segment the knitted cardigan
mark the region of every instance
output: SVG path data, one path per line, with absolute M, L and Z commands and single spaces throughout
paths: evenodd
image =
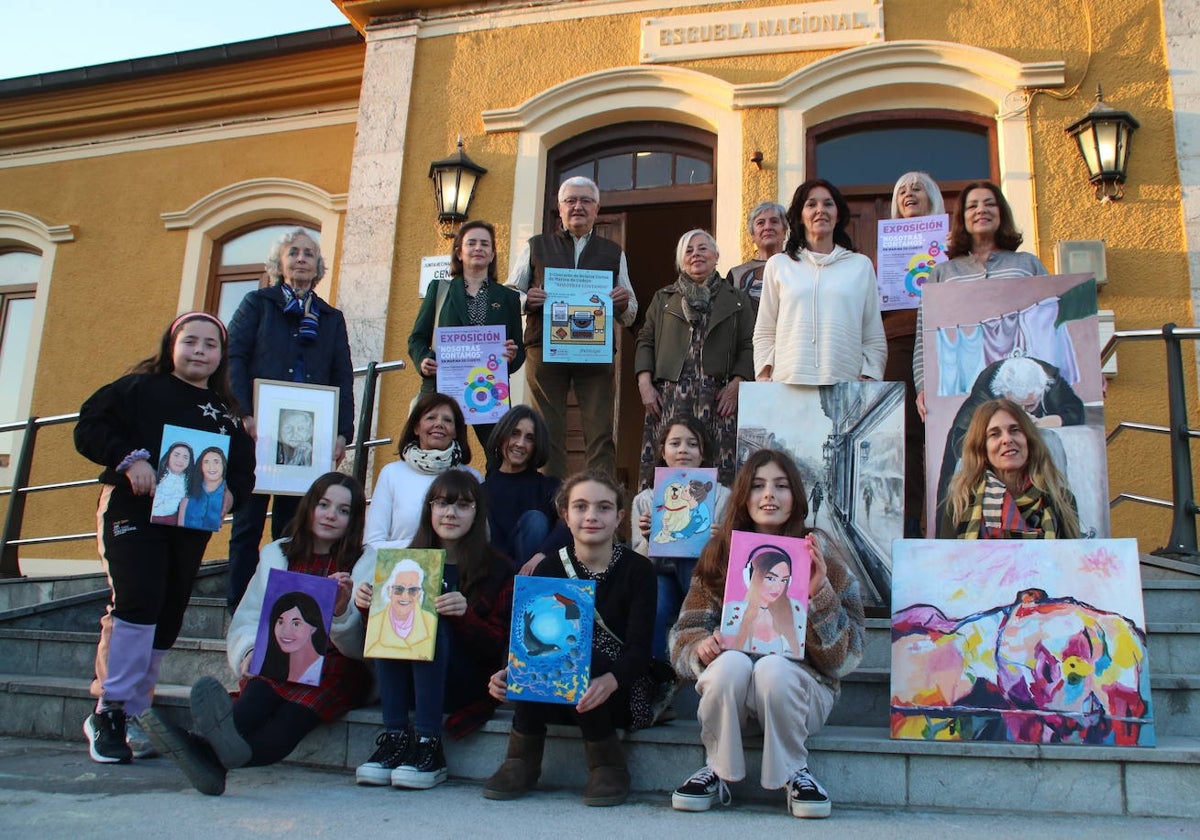
M 840 679 L 857 668 L 863 656 L 865 637 L 865 618 L 858 580 L 832 548 L 828 540 L 821 539 L 827 566 L 827 581 L 810 594 L 804 658 L 800 665 L 836 693 L 840 690 Z M 676 623 L 670 634 L 670 657 L 675 671 L 684 678 L 698 678 L 705 666 L 700 664 L 696 649 L 701 642 L 712 635 L 720 621 L 724 592 L 707 588 L 695 574 Z

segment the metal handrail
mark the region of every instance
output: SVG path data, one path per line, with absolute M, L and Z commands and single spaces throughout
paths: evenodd
M 1172 509 L 1172 530 L 1167 544 L 1155 550 L 1152 554 L 1200 562 L 1200 553 L 1197 549 L 1197 515 L 1200 511 L 1197 505 L 1193 483 L 1189 439 L 1200 438 L 1200 431 L 1188 428 L 1186 390 L 1182 358 L 1182 342 L 1200 340 L 1200 327 L 1181 328 L 1172 322 L 1157 330 L 1116 331 L 1105 345 L 1101 353 L 1101 365 L 1107 363 L 1121 342 L 1162 341 L 1165 349 L 1167 373 L 1167 389 L 1169 404 L 1169 426 L 1164 426 L 1122 421 L 1106 436 L 1109 444 L 1125 429 L 1170 436 L 1172 499 L 1168 501 L 1138 494 L 1122 493 L 1110 501 L 1110 508 L 1127 501 Z
M 95 539 L 96 532 L 21 538 L 26 500 L 30 493 L 79 488 L 99 484 L 98 479 L 85 479 L 30 486 L 29 481 L 38 432 L 43 428 L 78 421 L 79 412 L 42 417 L 32 416 L 26 420 L 0 423 L 0 432 L 24 432 L 14 471 L 12 487 L 0 489 L 0 496 L 11 496 L 0 540 L 0 578 L 21 577 L 18 548 L 26 546 Z M 372 362 L 353 371 L 354 377 L 364 376 L 363 394 L 356 441 L 351 448 L 354 454 L 353 474 L 361 483 L 365 481 L 369 449 L 391 443 L 392 438 L 371 438 L 377 382 L 380 374 L 405 369 L 407 365 L 401 360 L 382 362 Z

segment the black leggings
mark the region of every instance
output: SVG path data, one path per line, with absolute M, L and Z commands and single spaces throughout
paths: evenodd
M 578 713 L 573 705 L 520 701 L 516 701 L 512 728 L 524 735 L 537 737 L 545 734 L 547 724 L 578 725 L 584 740 L 592 742 L 604 740 L 613 735 L 618 727 L 628 727 L 630 723 L 628 692 L 622 687 L 617 689 L 602 705 L 586 713 Z M 593 672 L 593 680 L 602 674 Z
M 280 697 L 265 680 L 251 679 L 244 687 L 239 698 L 234 702 L 233 713 L 236 728 L 252 749 L 252 757 L 246 766 L 264 766 L 276 763 L 287 757 L 307 734 L 321 723 L 319 716 L 309 709 Z

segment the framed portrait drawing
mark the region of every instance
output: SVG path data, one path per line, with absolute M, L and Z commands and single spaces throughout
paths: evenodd
M 254 384 L 254 415 L 257 425 L 255 493 L 302 496 L 319 476 L 333 469 L 333 454 L 336 437 L 336 427 L 339 387 L 269 380 L 255 379 Z

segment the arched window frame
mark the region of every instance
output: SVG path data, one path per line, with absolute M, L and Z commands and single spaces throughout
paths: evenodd
M 34 306 L 29 343 L 26 351 L 24 369 L 17 401 L 18 418 L 0 418 L 7 421 L 29 416 L 32 412 L 32 397 L 35 385 L 53 270 L 59 244 L 73 242 L 76 232 L 68 225 L 56 225 L 48 224 L 33 216 L 17 211 L 0 209 L 0 249 L 40 253 L 41 259 L 38 276 L 33 290 Z M 13 467 L 11 463 L 8 467 L 0 467 L 0 485 L 10 486 Z M 20 445 L 20 437 L 14 437 L 14 453 Z M 29 290 L 23 288 L 22 295 Z
M 213 262 L 216 243 L 239 230 L 252 228 L 273 222 L 295 221 L 320 230 L 322 237 L 322 253 L 331 270 L 322 283 L 323 296 L 333 300 L 335 286 L 332 281 L 332 270 L 341 234 L 341 221 L 345 213 L 347 197 L 346 193 L 332 194 L 305 182 L 279 178 L 261 178 L 243 181 L 221 188 L 199 199 L 185 210 L 163 213 L 161 217 L 168 230 L 185 230 L 187 234 L 178 305 L 179 312 L 203 308 L 213 292 L 211 284 L 215 277 Z

